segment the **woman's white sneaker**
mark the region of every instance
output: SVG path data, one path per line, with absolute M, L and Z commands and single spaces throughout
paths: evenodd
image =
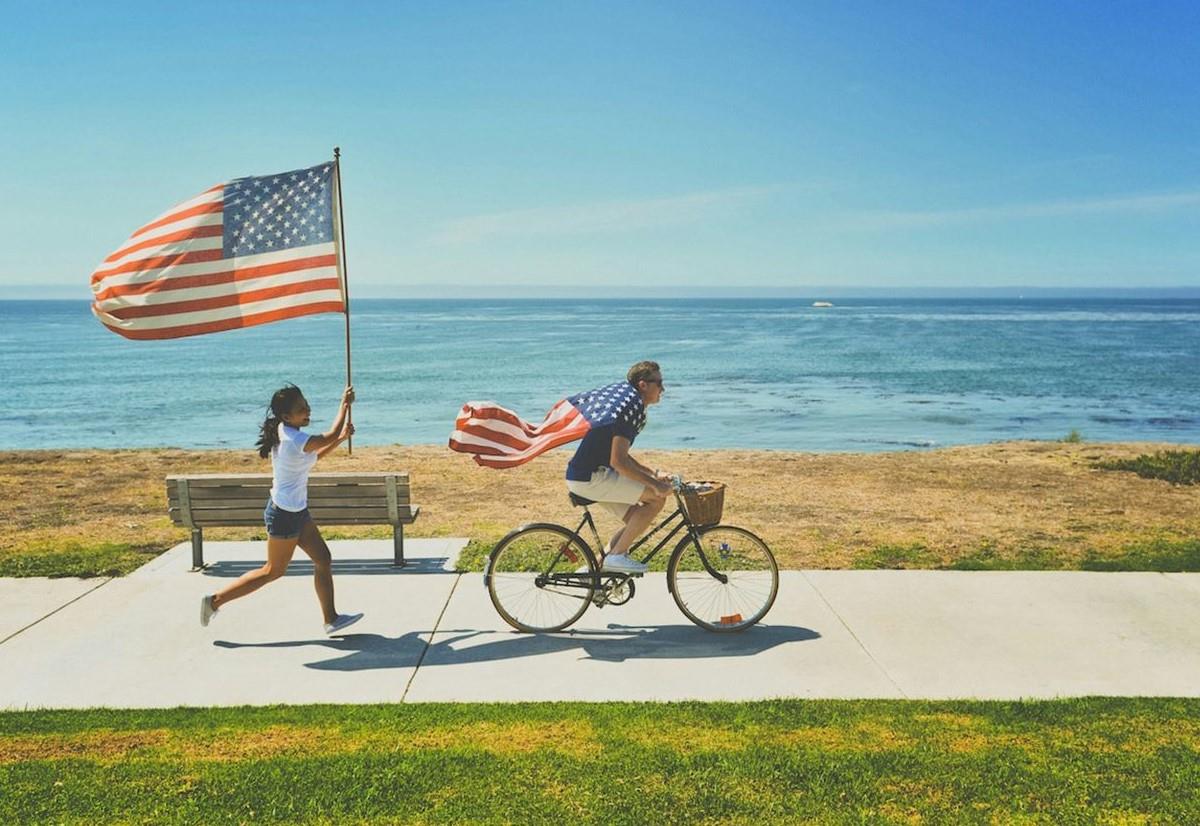
M 648 569 L 647 565 L 632 558 L 627 554 L 609 554 L 604 559 L 602 567 L 604 571 L 624 573 L 633 575 L 645 573 Z
M 354 614 L 339 614 L 333 622 L 325 623 L 324 628 L 326 634 L 331 635 L 339 632 L 360 620 L 365 615 L 362 613 Z
M 207 627 L 211 619 L 218 611 L 212 607 L 212 595 L 203 595 L 201 600 L 200 621 L 202 627 Z

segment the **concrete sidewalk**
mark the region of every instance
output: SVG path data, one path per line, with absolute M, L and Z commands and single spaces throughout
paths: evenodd
M 160 707 L 292 703 L 653 699 L 737 700 L 782 697 L 831 698 L 1022 698 L 1094 695 L 1200 696 L 1200 574 L 1040 572 L 784 571 L 779 598 L 765 622 L 743 634 L 716 635 L 694 627 L 676 610 L 661 574 L 646 576 L 629 605 L 589 610 L 570 633 L 537 636 L 512 633 L 493 610 L 479 575 L 452 571 L 462 539 L 408 540 L 409 568 L 391 568 L 391 541 L 332 541 L 339 611 L 364 611 L 367 617 L 341 637 L 325 637 L 311 581 L 311 567 L 300 555 L 285 578 L 222 610 L 207 629 L 198 625 L 198 598 L 263 561 L 263 542 L 206 542 L 209 570 L 189 573 L 190 547 L 182 544 L 125 578 L 87 580 L 0 579 L 0 708 Z

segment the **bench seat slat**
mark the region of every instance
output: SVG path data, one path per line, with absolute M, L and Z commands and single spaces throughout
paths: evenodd
M 235 520 L 231 519 L 223 519 L 215 524 L 207 524 L 202 521 L 197 521 L 197 527 L 205 529 L 222 527 L 245 528 L 256 528 L 266 530 L 260 513 L 258 518 L 248 518 Z M 374 518 L 344 518 L 335 520 L 321 519 L 317 518 L 317 522 L 323 529 L 332 526 L 366 525 L 389 526 L 387 521 Z M 401 525 L 411 525 L 415 523 L 416 518 L 401 519 Z
M 347 507 L 341 508 L 319 507 L 310 507 L 309 510 L 315 522 L 329 524 L 350 524 L 359 520 L 366 520 L 373 524 L 391 524 L 387 507 Z M 220 526 L 235 521 L 239 524 L 263 524 L 263 507 L 203 508 L 199 509 L 193 506 L 191 515 L 193 523 L 198 526 Z M 401 522 L 411 522 L 419 508 L 398 508 L 398 517 Z M 170 508 L 169 514 L 174 522 L 182 525 L 182 515 L 179 508 Z
M 260 513 L 257 518 L 249 516 L 237 519 L 225 517 L 213 523 L 207 523 L 202 520 L 195 520 L 196 527 L 204 529 L 223 527 L 251 527 L 266 530 Z M 355 518 L 345 517 L 334 519 L 326 519 L 318 515 L 314 519 L 322 529 L 332 526 L 365 525 L 392 526 L 385 520 L 372 517 L 359 517 Z M 405 518 L 400 521 L 400 525 L 410 525 L 416 522 L 416 518 Z
M 370 515 L 332 517 L 328 514 L 314 513 L 313 517 L 315 522 L 323 529 L 330 526 L 357 525 L 376 525 L 387 526 L 391 525 L 386 518 Z M 261 512 L 256 519 L 250 516 L 238 519 L 223 517 L 214 523 L 207 523 L 202 519 L 197 519 L 196 524 L 201 527 L 208 528 L 230 526 L 246 526 L 264 528 Z M 416 518 L 402 518 L 400 524 L 407 525 L 414 523 Z
M 370 515 L 378 518 L 383 522 L 389 522 L 387 506 L 373 505 L 341 506 L 315 505 L 310 503 L 308 510 L 312 514 L 322 513 L 334 516 L 345 515 Z M 194 521 L 219 519 L 223 516 L 241 513 L 256 513 L 261 520 L 265 508 L 259 504 L 252 505 L 238 504 L 225 507 L 197 508 L 193 502 L 192 515 Z M 407 506 L 398 509 L 398 516 L 404 517 L 412 510 Z

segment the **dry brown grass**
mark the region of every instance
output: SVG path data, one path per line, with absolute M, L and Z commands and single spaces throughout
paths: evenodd
M 224 762 L 266 759 L 286 755 L 311 757 L 366 752 L 379 754 L 399 751 L 473 749 L 499 755 L 509 755 L 553 751 L 581 759 L 593 758 L 602 750 L 593 727 L 587 721 L 561 720 L 549 722 L 498 723 L 486 721 L 447 727 L 431 727 L 417 732 L 371 731 L 346 732 L 338 727 L 275 725 L 259 728 L 173 731 L 165 729 L 133 731 L 99 730 L 73 734 L 0 735 L 0 765 L 43 760 L 83 759 L 98 762 L 119 762 L 137 758 Z
M 929 564 L 945 564 L 989 546 L 1001 557 L 1033 549 L 1052 549 L 1068 568 L 1090 550 L 1105 553 L 1147 539 L 1183 540 L 1200 536 L 1200 486 L 1177 486 L 1093 467 L 1100 460 L 1135 457 L 1167 445 L 1016 442 L 918 452 L 871 454 L 814 454 L 759 451 L 683 451 L 638 453 L 644 462 L 693 477 L 727 482 L 726 519 L 760 533 L 786 567 L 841 568 L 852 566 L 856 557 L 881 545 L 922 544 L 933 554 Z M 149 550 L 163 550 L 186 539 L 186 531 L 171 524 L 166 514 L 164 477 L 169 474 L 213 472 L 269 472 L 269 466 L 248 451 L 113 450 L 0 452 L 0 556 L 67 544 L 125 543 Z M 501 471 L 479 468 L 465 457 L 436 446 L 357 448 L 352 458 L 340 453 L 321 462 L 321 471 L 408 470 L 422 515 L 410 532 L 414 536 L 464 536 L 491 542 L 522 521 L 571 521 L 562 479 L 568 451 L 558 451 L 517 469 Z M 327 536 L 389 536 L 387 528 L 327 526 Z M 262 537 L 261 529 L 206 530 L 210 539 Z
M 140 754 L 156 753 L 171 740 L 171 732 L 161 729 L 134 731 L 115 731 L 103 729 L 71 735 L 50 734 L 0 737 L 0 765 L 40 760 L 83 759 L 101 761 L 114 761 L 127 759 Z
M 280 724 L 246 728 L 117 730 L 106 728 L 70 734 L 0 735 L 0 766 L 30 761 L 75 759 L 111 763 L 134 759 L 213 762 L 259 760 L 282 756 L 324 757 L 359 753 L 382 754 L 419 751 L 473 749 L 504 757 L 553 751 L 581 760 L 594 759 L 606 749 L 595 727 L 586 720 L 562 719 L 550 721 L 508 722 L 478 721 L 466 724 L 433 726 L 414 731 L 356 728 L 349 731 L 340 726 Z M 825 754 L 907 752 L 915 748 L 942 753 L 967 755 L 999 750 L 1020 751 L 1032 755 L 1069 752 L 1088 755 L 1123 753 L 1149 757 L 1164 749 L 1200 754 L 1200 722 L 1188 720 L 1156 720 L 1134 715 L 1095 720 L 1081 732 L 1069 726 L 1046 724 L 1016 730 L 994 725 L 981 716 L 943 714 L 916 715 L 910 719 L 885 715 L 835 724 L 795 727 L 755 724 L 737 726 L 691 721 L 660 720 L 623 729 L 620 737 L 647 749 L 666 749 L 685 756 L 764 749 L 781 750 L 817 750 Z

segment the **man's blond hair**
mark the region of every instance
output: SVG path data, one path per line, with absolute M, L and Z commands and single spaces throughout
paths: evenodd
M 661 370 L 659 364 L 653 361 L 645 360 L 637 363 L 630 368 L 627 375 L 628 382 L 636 387 L 640 381 L 649 380 L 656 375 L 661 376 Z

